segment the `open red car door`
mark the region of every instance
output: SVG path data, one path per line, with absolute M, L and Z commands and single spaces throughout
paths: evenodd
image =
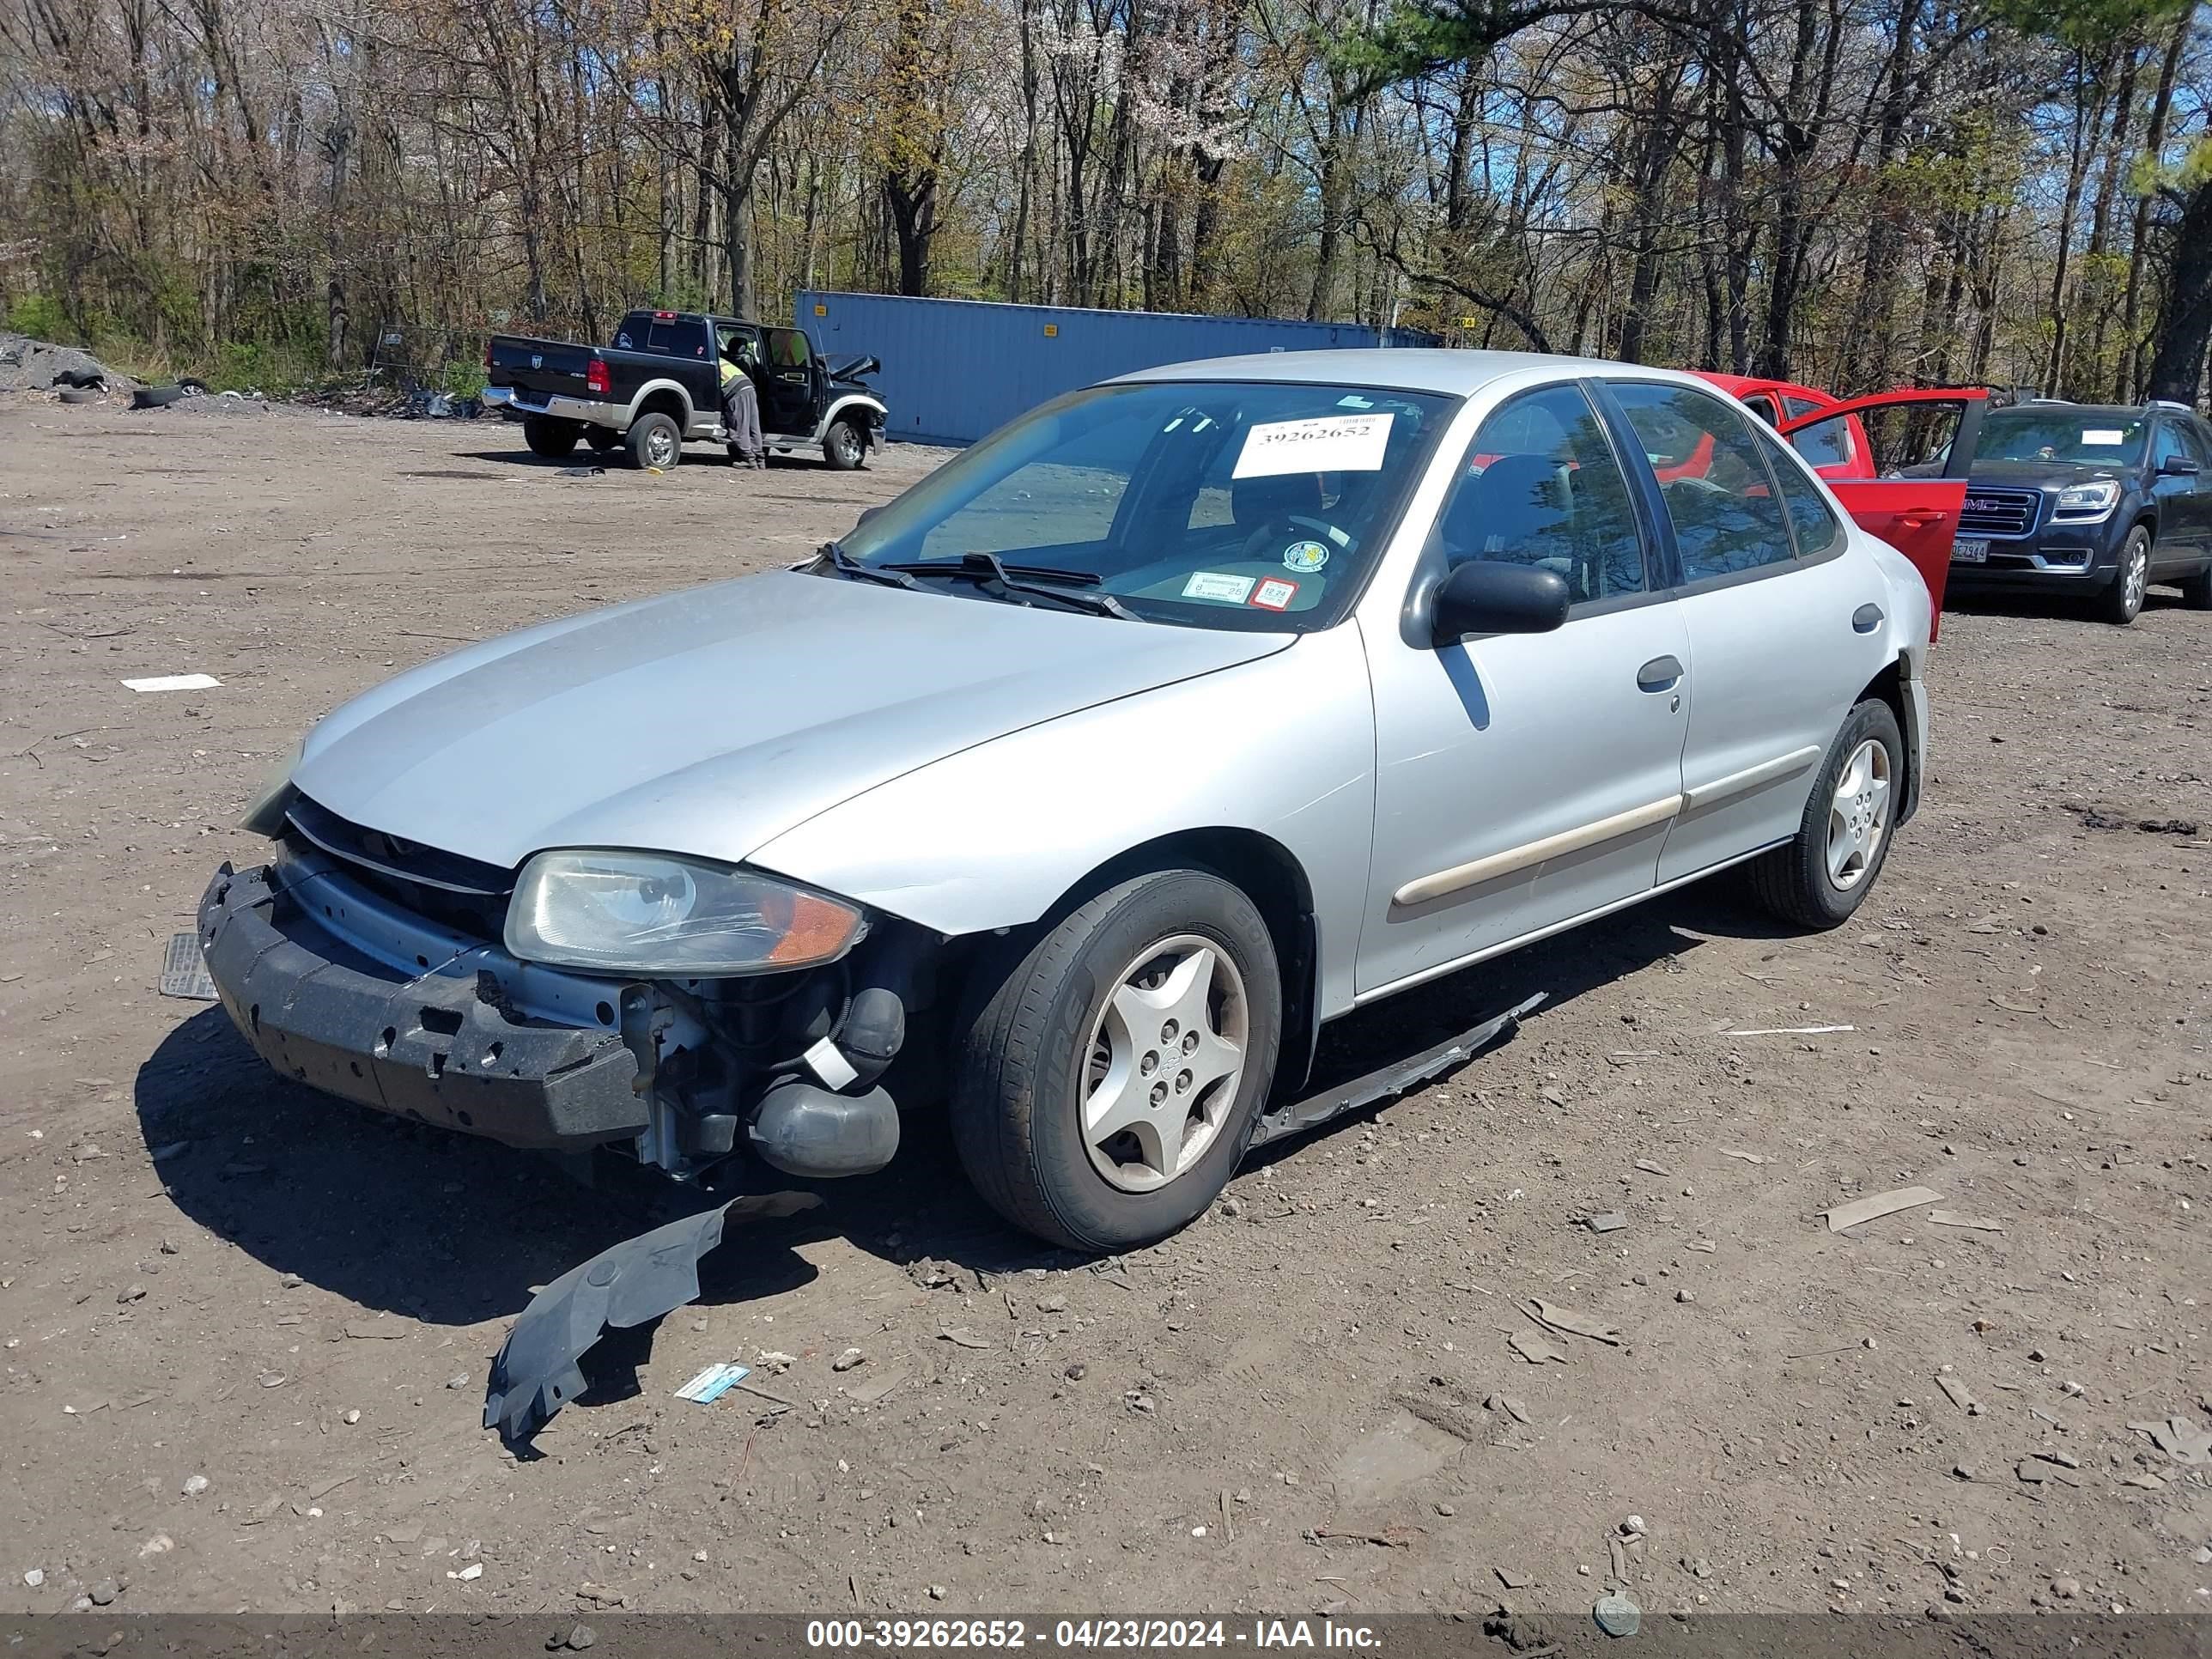
M 1872 447 L 1870 476 L 1841 477 L 1824 467 L 1824 480 L 1859 526 L 1904 552 L 1920 573 L 1929 592 L 1936 625 L 1939 625 L 1948 570 L 1988 395 L 1980 388 L 1903 389 L 1839 403 L 1784 422 L 1778 430 L 1803 453 L 1798 436 L 1818 429 L 1813 446 L 1822 455 L 1863 441 Z

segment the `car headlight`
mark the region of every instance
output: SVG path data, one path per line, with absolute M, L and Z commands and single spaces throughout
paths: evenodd
M 866 931 L 862 914 L 847 902 L 766 876 L 703 860 L 642 852 L 575 850 L 540 853 L 526 866 L 508 907 L 504 934 L 507 949 L 519 959 L 595 970 L 675 978 L 733 976 L 794 969 L 834 961 L 852 947 Z
M 2059 491 L 2055 509 L 2057 514 L 2075 519 L 2100 517 L 2110 513 L 2118 501 L 2120 489 L 2118 482 L 2106 479 L 2068 487 Z
M 291 791 L 290 780 L 304 752 L 305 737 L 295 743 L 265 775 L 240 822 L 240 828 L 274 839 L 281 834 Z

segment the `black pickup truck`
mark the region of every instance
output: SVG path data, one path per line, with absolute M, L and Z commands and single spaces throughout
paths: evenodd
M 685 441 L 727 442 L 721 416 L 720 358 L 750 339 L 763 434 L 769 448 L 781 453 L 818 446 L 830 467 L 847 471 L 861 465 L 883 431 L 886 406 L 861 377 L 877 369 L 876 359 L 863 357 L 826 365 L 803 329 L 769 327 L 726 317 L 660 310 L 635 310 L 624 317 L 607 347 L 495 334 L 487 341 L 485 405 L 522 422 L 530 448 L 548 459 L 567 456 L 581 440 L 601 453 L 623 447 L 636 466 L 665 469 L 678 465 Z

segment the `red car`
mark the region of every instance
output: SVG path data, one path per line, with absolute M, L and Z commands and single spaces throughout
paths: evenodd
M 1814 467 L 1857 524 L 1904 552 L 1923 576 L 1939 622 L 1954 538 L 1965 499 L 1966 479 L 1990 393 L 1984 388 L 1905 388 L 1848 401 L 1816 388 L 1786 381 L 1698 371 L 1700 377 L 1743 402 L 1790 441 Z M 1677 457 L 1660 477 L 1699 476 L 1711 454 Z M 1887 410 L 1875 423 L 1878 442 L 1863 417 Z M 1958 405 L 1955 421 L 1941 414 L 1944 405 Z

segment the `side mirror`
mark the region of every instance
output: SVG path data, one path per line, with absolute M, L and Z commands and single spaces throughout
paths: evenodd
M 2201 470 L 2200 464 L 2192 458 L 2182 455 L 2172 455 L 2160 464 L 2158 470 L 2161 475 L 2186 477 L 2197 475 Z
M 1433 591 L 1429 609 L 1433 644 L 1441 647 L 1473 635 L 1539 633 L 1556 630 L 1566 622 L 1571 595 L 1565 580 L 1555 571 L 1521 564 L 1476 560 L 1455 565 Z
M 883 505 L 877 505 L 864 508 L 858 514 L 854 521 L 854 528 L 865 524 L 884 510 Z

